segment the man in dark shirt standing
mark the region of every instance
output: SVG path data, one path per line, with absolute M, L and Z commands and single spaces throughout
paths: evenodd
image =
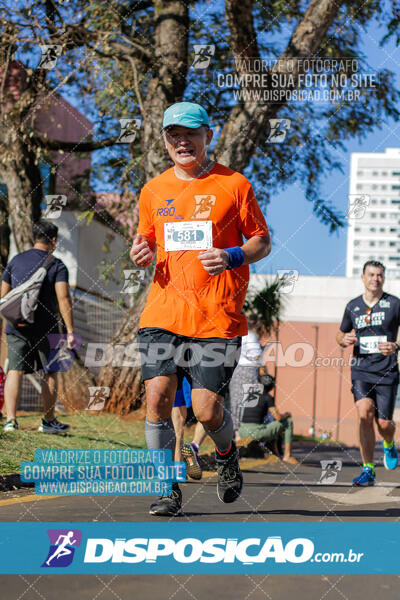
M 398 384 L 399 372 L 397 356 L 400 346 L 396 340 L 400 323 L 400 299 L 383 291 L 385 266 L 378 261 L 367 261 L 363 268 L 362 280 L 365 288 L 364 294 L 352 300 L 347 304 L 341 325 L 336 337 L 337 343 L 343 347 L 354 346 L 351 371 L 353 393 L 359 417 L 360 450 L 363 462 L 363 470 L 360 476 L 353 479 L 353 484 L 359 486 L 372 486 L 375 482 L 374 455 L 375 440 L 374 421 L 383 440 L 384 464 L 387 469 L 395 469 L 398 463 L 398 456 L 394 441 L 395 425 L 392 419 Z
M 41 380 L 44 414 L 39 430 L 44 433 L 63 433 L 69 429 L 68 425 L 60 423 L 54 416 L 54 408 L 57 396 L 57 370 L 60 370 L 58 361 L 50 360 L 50 345 L 47 335 L 58 334 L 58 311 L 60 311 L 67 330 L 66 346 L 70 349 L 75 345 L 73 330 L 72 304 L 68 284 L 68 270 L 61 260 L 54 258 L 48 269 L 40 291 L 39 300 L 33 324 L 16 329 L 8 322 L 5 330 L 8 344 L 9 367 L 5 385 L 5 406 L 8 417 L 3 431 L 14 431 L 18 429 L 16 413 L 21 393 L 23 374 L 44 369 L 44 374 Z M 15 256 L 5 268 L 1 283 L 1 298 L 12 289 L 28 280 L 54 250 L 57 243 L 58 228 L 53 223 L 43 220 L 36 223 L 33 228 L 34 247 Z

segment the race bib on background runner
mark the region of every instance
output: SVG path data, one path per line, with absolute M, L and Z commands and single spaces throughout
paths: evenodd
M 182 221 L 180 222 L 168 222 L 164 223 L 164 231 L 165 251 L 200 250 L 206 250 L 212 248 L 213 244 L 212 233 L 212 221 Z
M 380 343 L 387 342 L 387 335 L 382 335 L 380 336 L 360 336 L 359 341 L 359 350 L 360 354 L 370 354 L 379 353 L 378 346 Z

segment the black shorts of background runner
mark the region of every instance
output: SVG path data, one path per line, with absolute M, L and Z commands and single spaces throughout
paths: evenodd
M 363 398 L 369 398 L 374 402 L 375 408 L 375 417 L 384 420 L 392 420 L 395 402 L 397 393 L 398 383 L 386 385 L 387 384 L 373 384 L 368 382 L 357 380 L 352 380 L 352 392 L 354 396 L 354 400 L 357 401 Z
M 222 338 L 192 338 L 176 334 L 163 329 L 155 328 L 145 328 L 138 331 L 138 340 L 141 357 L 142 381 L 164 375 L 177 374 L 179 387 L 184 376 L 188 379 L 193 389 L 207 389 L 220 395 L 224 395 L 240 356 L 241 336 L 230 339 Z M 152 350 L 156 349 L 156 344 L 160 344 L 161 348 L 171 347 L 170 356 L 158 359 Z

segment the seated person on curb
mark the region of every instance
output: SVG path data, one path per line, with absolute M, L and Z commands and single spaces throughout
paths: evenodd
M 293 464 L 298 464 L 298 462 L 291 454 L 293 435 L 293 423 L 290 412 L 280 413 L 275 406 L 274 398 L 268 393 L 261 394 L 254 392 L 248 395 L 243 414 L 242 421 L 240 428 L 240 436 L 243 438 L 252 438 L 259 442 L 275 442 L 282 434 L 284 443 L 284 450 L 283 461 Z

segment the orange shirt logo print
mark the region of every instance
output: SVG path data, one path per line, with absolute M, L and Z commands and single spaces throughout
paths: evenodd
M 216 203 L 216 195 L 206 194 L 207 195 L 194 195 L 195 202 L 195 206 L 194 211 L 190 218 L 195 219 L 207 219 L 210 217 L 211 211 L 213 207 Z

